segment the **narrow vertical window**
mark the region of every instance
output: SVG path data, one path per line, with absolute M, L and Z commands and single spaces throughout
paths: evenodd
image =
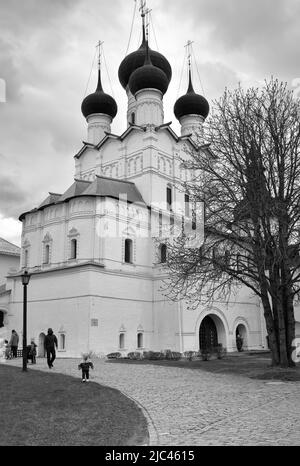
M 119 347 L 120 349 L 124 349 L 125 345 L 125 335 L 124 333 L 120 333 L 119 338 Z
M 166 244 L 161 244 L 160 249 L 160 261 L 161 263 L 165 263 L 167 259 L 167 248 Z
M 166 190 L 167 209 L 169 209 L 170 211 L 172 204 L 172 191 L 171 187 L 167 187 Z
M 126 240 L 125 238 L 125 255 L 124 259 L 126 263 L 132 263 L 132 240 L 127 238 Z
M 188 217 L 190 216 L 190 203 L 189 205 L 190 201 L 189 196 L 188 194 L 185 194 L 185 216 Z
M 60 350 L 65 350 L 66 346 L 66 338 L 65 334 L 61 333 L 63 334 L 60 334 Z
M 49 264 L 50 262 L 50 245 L 47 244 L 45 247 L 45 257 L 44 262 L 45 264 Z
M 133 111 L 131 114 L 131 123 L 134 124 L 135 124 L 135 114 Z
M 138 333 L 137 336 L 137 348 L 143 348 L 143 333 Z
M 162 213 L 163 212 L 159 211 L 159 237 L 163 236 L 162 235 Z
M 77 241 L 76 239 L 72 239 L 71 242 L 71 254 L 70 258 L 72 259 L 76 259 L 77 257 Z

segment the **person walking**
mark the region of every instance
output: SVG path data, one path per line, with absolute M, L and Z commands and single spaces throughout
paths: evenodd
M 17 358 L 17 353 L 19 338 L 18 333 L 14 330 L 12 330 L 11 338 L 10 339 L 9 346 L 11 347 L 12 355 L 13 358 Z
M 93 363 L 89 360 L 89 355 L 87 354 L 83 354 L 83 358 L 81 363 L 78 366 L 79 371 L 81 368 L 82 372 L 82 382 L 89 382 L 89 368 L 94 369 Z
M 53 332 L 52 328 L 49 328 L 47 334 L 45 338 L 44 344 L 47 355 L 47 361 L 49 369 L 53 368 L 53 363 L 56 357 L 56 354 L 55 347 L 57 348 L 58 347 L 57 338 Z

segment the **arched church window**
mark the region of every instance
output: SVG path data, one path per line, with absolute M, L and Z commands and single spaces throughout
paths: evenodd
M 172 190 L 170 186 L 167 186 L 166 190 L 166 194 L 167 208 L 169 210 L 171 210 L 172 202 Z
M 131 123 L 134 124 L 135 124 L 135 114 L 133 111 L 131 114 Z
M 141 332 L 140 331 L 137 335 L 137 348 L 143 348 L 144 344 L 143 346 L 143 333 Z
M 127 238 L 125 240 L 125 254 L 124 261 L 127 263 L 131 263 L 133 262 L 132 257 L 133 259 L 133 243 L 131 239 Z
M 50 245 L 48 244 L 46 245 L 45 246 L 45 257 L 44 262 L 45 264 L 49 264 L 50 262 Z
M 188 194 L 185 194 L 185 216 L 188 217 L 190 216 L 190 199 Z
M 161 263 L 165 263 L 167 259 L 167 248 L 166 244 L 161 244 L 160 247 L 160 261 Z
M 159 237 L 163 236 L 162 235 L 162 225 L 163 221 L 162 223 L 163 220 L 162 215 L 162 211 L 159 211 Z
M 71 241 L 71 247 L 70 258 L 72 259 L 76 259 L 77 257 L 77 239 L 73 238 Z
M 60 350 L 65 350 L 66 348 L 66 337 L 65 333 L 61 333 L 59 339 L 59 346 Z
M 0 328 L 4 326 L 4 312 L 2 311 L 0 311 Z
M 119 347 L 120 349 L 124 349 L 125 347 L 125 333 L 120 333 L 119 338 Z

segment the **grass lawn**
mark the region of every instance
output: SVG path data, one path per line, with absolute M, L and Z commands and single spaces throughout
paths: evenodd
M 19 368 L 0 364 L 1 395 L 0 402 L 0 423 L 1 427 L 0 446 L 32 445 L 41 446 L 95 446 L 100 445 L 109 446 L 143 445 L 148 443 L 148 433 L 146 420 L 141 410 L 135 403 L 115 389 L 105 387 L 93 382 L 83 384 L 70 376 L 54 373 L 45 373 L 37 370 L 24 372 Z
M 234 374 L 257 379 L 268 380 L 300 381 L 300 363 L 296 364 L 296 368 L 287 368 L 287 369 L 271 367 L 271 362 L 270 353 L 266 352 L 258 353 L 244 352 L 242 353 L 228 354 L 222 359 L 211 359 L 207 361 L 203 361 L 198 359 L 190 361 L 183 359 L 178 361 L 166 360 L 146 360 L 138 361 L 126 359 L 115 359 L 106 361 L 111 363 L 140 364 L 147 364 L 186 368 L 197 370 L 202 370 L 215 373 L 221 373 Z

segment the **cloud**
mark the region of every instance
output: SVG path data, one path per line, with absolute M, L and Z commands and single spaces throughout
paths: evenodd
M 21 222 L 18 221 L 13 218 L 5 218 L 0 212 L 0 237 L 2 237 L 8 241 L 9 241 L 19 246 L 21 245 L 21 234 L 22 226 Z
M 126 127 L 127 97 L 118 80 L 118 68 L 128 46 L 134 1 L 114 0 L 25 0 L 11 0 L 0 4 L 0 77 L 6 81 L 7 102 L 0 105 L 0 212 L 9 218 L 17 219 L 21 212 L 37 206 L 47 195 L 48 191 L 63 192 L 72 184 L 74 169 L 73 155 L 81 148 L 81 141 L 86 139 L 86 123 L 79 109 L 85 93 L 93 92 L 96 86 L 96 61 L 92 67 L 97 40 L 104 41 L 105 62 L 102 59 L 104 91 L 114 95 L 118 105 L 118 113 L 112 124 L 112 133 L 121 134 Z M 245 86 L 255 85 L 271 74 L 288 81 L 300 76 L 297 59 L 300 36 L 298 24 L 300 5 L 299 0 L 262 0 L 258 3 L 250 0 L 186 0 L 148 0 L 154 25 L 150 30 L 150 45 L 165 55 L 172 65 L 173 77 L 164 99 L 165 121 L 173 120 L 173 129 L 180 134 L 180 127 L 173 114 L 173 107 L 177 97 L 186 92 L 186 74 L 179 87 L 185 50 L 184 45 L 188 39 L 192 40 L 198 69 L 193 67 L 194 90 L 205 95 L 210 102 L 221 95 L 225 87 L 236 87 L 239 81 Z M 136 13 L 129 51 L 135 50 L 141 42 L 141 21 L 138 15 L 139 1 L 136 1 Z
M 299 54 L 300 32 L 299 24 L 300 6 L 298 0 L 291 0 L 287 2 L 283 0 L 262 0 L 258 3 L 248 0 L 239 1 L 235 0 L 212 0 L 208 2 L 204 0 L 190 0 L 188 9 L 182 2 L 171 2 L 169 6 L 172 16 L 177 14 L 183 24 L 187 19 L 191 24 L 191 30 L 195 35 L 194 40 L 198 40 L 199 34 L 203 37 L 201 30 L 205 30 L 205 47 L 209 48 L 212 54 L 215 54 L 217 60 L 226 61 L 231 67 L 234 59 L 237 71 L 248 73 L 252 72 L 262 74 L 266 77 L 272 74 L 286 76 L 295 76 L 299 72 L 296 58 Z
M 20 210 L 24 209 L 28 209 L 30 205 L 30 198 L 28 198 L 27 193 L 21 189 L 17 182 L 16 182 L 8 176 L 0 174 L 0 201 L 1 199 L 0 209 L 1 213 L 5 216 L 17 217 L 21 213 Z

